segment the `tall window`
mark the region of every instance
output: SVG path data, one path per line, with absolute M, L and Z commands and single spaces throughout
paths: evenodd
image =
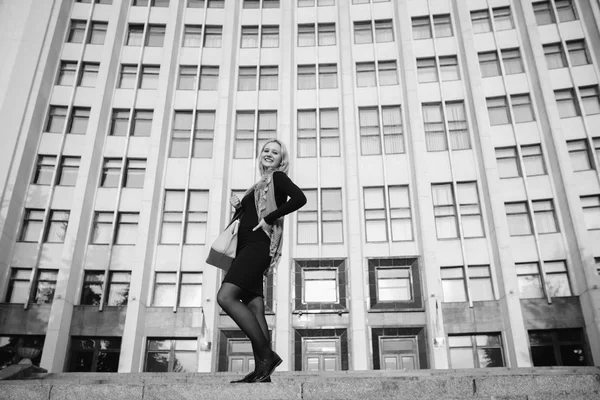
M 556 215 L 555 216 L 554 204 L 552 200 L 538 200 L 532 202 L 532 207 L 536 225 L 537 232 L 540 234 L 553 233 L 559 231 Z
M 184 30 L 184 34 L 182 44 L 183 47 L 201 47 L 202 39 L 202 25 L 185 25 Z M 243 33 L 243 27 L 242 30 Z
M 337 64 L 319 64 L 319 89 L 330 89 L 338 87 L 337 78 Z
M 96 211 L 94 215 L 94 219 L 93 224 L 92 231 L 91 244 L 110 244 L 112 234 L 113 212 Z
M 491 276 L 490 273 L 490 267 L 487 265 L 468 266 L 469 280 L 469 287 L 472 301 L 483 301 L 494 300 L 494 294 Z
M 135 245 L 137 240 L 137 234 L 139 218 L 139 213 L 127 212 L 119 212 L 117 218 L 117 225 L 114 245 Z
M 422 108 L 423 110 L 423 115 L 425 136 L 427 151 L 431 152 L 436 151 L 444 151 L 448 150 L 448 146 L 446 138 L 443 116 L 443 112 L 441 103 L 435 103 L 431 104 L 423 104 Z
M 396 85 L 399 83 L 398 80 L 396 61 L 394 60 L 392 61 L 378 61 L 378 66 L 379 82 L 380 86 Z
M 242 26 L 241 39 L 241 48 L 258 48 L 259 32 L 259 26 Z
M 457 57 L 453 55 L 454 56 L 447 56 L 439 57 L 440 72 L 442 81 L 447 81 L 460 80 L 460 74 Z
M 40 269 L 37 273 L 36 281 L 34 283 L 34 294 L 33 303 L 38 304 L 51 304 L 53 301 L 57 282 L 58 270 L 44 269 Z
M 362 63 L 356 63 L 357 87 L 372 87 L 376 86 L 376 81 L 375 62 L 360 62 Z
M 386 206 L 384 188 L 380 187 L 374 187 L 370 188 L 364 188 L 364 199 L 366 238 L 367 242 L 380 242 L 388 240 L 387 229 L 387 225 Z
M 77 179 L 80 161 L 82 158 L 78 157 L 63 156 L 61 159 L 61 162 L 59 166 L 58 176 L 58 180 L 57 184 L 60 186 L 75 186 Z
M 66 210 L 51 210 L 49 215 L 49 219 L 48 224 L 46 228 L 45 242 L 50 243 L 64 243 L 65 238 L 69 220 L 70 211 Z
M 71 337 L 70 364 L 69 372 L 117 372 L 119 363 L 121 343 L 121 338 L 115 337 L 106 337 L 102 338 L 94 337 Z
M 101 301 L 104 284 L 104 271 L 91 271 L 89 270 L 84 272 L 84 277 L 82 290 L 81 295 L 80 305 L 85 305 L 98 306 Z
M 600 196 L 596 195 L 591 196 L 581 196 L 580 199 L 584 216 L 585 223 L 588 230 L 595 230 L 600 229 Z
M 300 47 L 315 46 L 316 41 L 315 26 L 314 24 L 298 24 L 298 46 Z
M 33 179 L 33 183 L 39 185 L 52 185 L 52 178 L 56 164 L 56 156 L 38 155 L 37 160 L 36 168 Z
M 550 1 L 543 1 L 537 2 L 532 4 L 537 24 L 537 25 L 541 25 L 554 24 L 555 22 L 555 16 L 551 6 Z
M 451 184 L 433 184 L 432 189 L 433 203 L 436 227 L 437 237 L 439 239 L 458 238 L 458 225 L 453 190 Z
M 183 238 L 185 244 L 204 244 L 206 237 L 206 227 L 208 207 L 208 191 L 189 191 L 188 196 L 187 211 L 184 212 L 185 191 L 179 190 L 166 190 L 165 195 L 161 233 L 161 244 L 180 244 L 182 237 L 181 229 L 185 225 L 185 235 Z
M 86 25 L 86 20 L 71 20 L 70 26 L 67 38 L 67 42 L 72 43 L 83 43 L 85 35 Z
M 592 169 L 592 165 L 589 152 L 587 140 L 583 139 L 584 140 L 576 140 L 568 141 L 567 145 L 570 157 L 574 172 L 588 170 Z
M 529 298 L 544 298 L 544 290 L 541 281 L 539 263 L 521 263 L 515 264 L 519 288 L 520 298 L 526 299 Z M 545 261 L 544 267 L 546 278 L 546 285 L 548 292 L 548 296 L 553 297 L 562 297 L 571 296 L 571 290 L 566 265 L 564 261 Z
M 308 202 L 297 212 L 297 240 L 298 244 L 315 244 L 319 242 L 318 226 L 319 222 L 318 213 L 318 191 L 315 189 L 303 190 Z
M 495 31 L 509 30 L 514 28 L 514 22 L 511 13 L 510 7 L 497 7 L 492 10 L 494 18 Z
M 504 148 L 495 148 L 496 158 L 497 162 L 498 174 L 501 179 L 507 178 L 520 177 L 521 173 L 519 165 L 519 161 L 517 156 L 517 152 L 515 147 L 508 147 Z
M 73 107 L 71 115 L 67 129 L 67 134 L 86 134 L 90 113 L 90 108 L 82 107 Z
M 583 110 L 586 115 L 600 114 L 600 95 L 598 85 L 593 85 L 595 86 L 580 87 L 579 90 Z
M 371 21 L 354 21 L 354 44 L 360 44 L 373 43 L 373 34 Z
M 583 333 L 580 327 L 575 329 L 532 330 L 528 331 L 530 347 L 533 365 L 537 367 L 540 366 L 587 366 L 590 361 L 586 349 Z
M 77 61 L 61 61 L 60 67 L 57 78 L 56 84 L 64 86 L 71 86 L 75 81 L 76 74 L 77 68 Z
M 128 29 L 126 41 L 126 46 L 141 46 L 143 42 L 144 32 L 144 24 L 129 24 Z
M 209 48 L 220 48 L 222 44 L 222 26 L 206 26 L 204 34 L 204 47 Z
M 205 110 L 196 110 L 195 115 L 195 123 L 192 111 L 179 111 L 175 110 L 170 153 L 171 158 L 188 158 L 191 145 L 192 147 L 192 158 L 210 158 L 212 154 L 215 124 L 215 111 Z M 194 121 L 193 138 L 192 135 L 192 124 Z
M 343 229 L 342 206 L 342 196 L 341 189 L 321 189 L 321 207 L 322 223 L 321 227 L 322 231 L 322 239 L 323 243 L 343 243 Z
M 501 367 L 505 366 L 501 338 L 499 333 L 491 333 L 489 334 L 459 335 L 449 335 L 448 339 L 449 355 L 451 368 L 457 369 L 468 368 L 482 368 Z
M 382 109 L 383 136 L 384 140 L 384 149 L 386 154 L 395 154 L 404 153 L 403 129 L 402 125 L 401 106 L 383 106 Z
M 133 65 L 123 64 L 121 67 L 120 75 L 118 79 L 118 83 L 117 87 L 120 88 L 130 89 L 135 88 L 136 84 L 137 70 L 137 65 Z
M 24 242 L 39 242 L 43 228 L 44 218 L 44 209 L 26 209 L 25 212 L 20 234 L 19 237 L 19 241 Z
M 97 77 L 100 65 L 99 63 L 83 63 L 82 68 L 81 75 L 79 79 L 79 86 L 84 87 L 95 87 Z
M 198 342 L 197 338 L 189 339 L 178 338 L 176 339 L 152 338 L 148 338 L 146 349 L 146 355 L 144 372 L 197 372 L 197 358 Z
M 591 60 L 584 39 L 580 40 L 572 40 L 566 42 L 566 46 L 568 51 L 571 64 L 572 67 L 583 65 L 591 64 Z
M 196 79 L 197 65 L 181 65 L 179 69 L 179 73 L 177 85 L 177 89 L 182 90 L 192 90 L 196 89 Z
M 458 203 L 461 216 L 461 221 L 464 238 L 480 237 L 484 237 L 483 222 L 476 183 L 474 182 L 464 182 L 462 183 L 457 183 Z
M 417 71 L 420 84 L 421 83 L 434 82 L 438 82 L 438 76 L 436 64 L 436 59 L 433 57 L 429 58 L 417 59 Z
M 464 268 L 461 266 L 457 267 L 441 267 L 441 275 L 443 295 L 443 300 L 445 303 L 454 302 L 467 302 L 467 295 Z
M 547 44 L 543 46 L 546 62 L 549 69 L 557 69 L 566 67 L 567 65 L 566 56 L 562 44 L 560 42 L 556 43 Z
M 365 215 L 366 237 L 367 242 L 375 242 L 388 241 L 387 226 L 388 214 L 391 223 L 392 241 L 397 241 L 412 240 L 412 227 L 409 194 L 407 186 L 389 186 L 387 197 L 383 187 L 364 187 L 364 199 Z
M 433 16 L 433 21 L 435 36 L 437 38 L 448 37 L 453 36 L 452 24 L 450 14 L 442 14 Z
M 109 275 L 109 281 L 107 293 L 107 299 L 104 300 L 108 306 L 123 306 L 127 305 L 131 278 L 131 272 L 127 271 L 111 271 Z
M 562 90 L 556 90 L 554 91 L 559 113 L 560 118 L 568 118 L 580 115 L 580 111 L 575 97 L 575 93 L 573 89 L 564 89 Z
M 542 153 L 541 145 L 537 144 L 532 145 L 521 146 L 521 150 L 526 176 L 546 175 L 546 170 L 545 165 Z
M 509 124 L 511 121 L 507 102 L 506 97 L 496 97 L 492 98 L 487 98 L 487 105 L 490 122 L 491 125 L 498 125 Z
M 532 231 L 531 220 L 528 211 L 527 202 L 515 202 L 513 203 L 505 203 L 505 207 L 506 211 L 509 230 L 509 234 L 512 236 L 531 235 Z
M 492 28 L 491 23 L 489 12 L 487 9 L 483 10 L 471 11 L 471 19 L 474 33 L 480 33 L 491 32 Z
M 204 244 L 206 241 L 206 230 L 208 210 L 208 191 L 190 190 L 189 195 L 188 208 L 187 213 L 184 244 Z
M 29 286 L 32 273 L 32 269 L 15 268 L 11 268 L 11 273 L 8 286 L 8 291 L 6 297 L 6 302 L 11 303 L 24 304 L 27 302 L 29 294 Z
M 524 73 L 524 67 L 519 48 L 515 49 L 502 49 L 501 52 L 504 68 L 506 75 Z
M 213 91 L 218 90 L 219 72 L 219 66 L 214 66 L 202 65 L 200 68 L 200 79 L 199 90 L 211 90 Z
M 270 26 L 262 25 L 261 44 L 261 48 L 279 48 L 279 25 Z
M 573 3 L 573 0 L 555 0 L 555 4 L 558 15 L 559 22 L 566 22 L 579 19 L 578 18 L 575 6 Z
M 100 187 L 111 188 L 115 188 L 119 186 L 120 182 L 122 159 L 120 158 L 105 158 L 103 164 L 102 175 L 100 183 Z
M 239 66 L 238 83 L 238 91 L 255 91 L 257 82 L 257 66 Z
M 297 79 L 298 79 L 297 85 L 299 90 L 308 89 L 316 89 L 316 65 L 298 65 L 298 75 Z
M 156 307 L 172 307 L 176 305 L 180 307 L 201 307 L 202 291 L 202 273 L 194 272 L 182 272 L 178 289 L 177 284 L 177 272 L 156 272 L 155 276 L 154 293 L 152 305 Z
M 93 44 L 102 45 L 104 44 L 108 23 L 102 22 L 92 21 L 91 26 L 91 30 L 88 41 L 89 44 Z
M 529 122 L 535 120 L 531 99 L 529 94 L 520 94 L 518 95 L 511 95 L 511 100 L 513 112 L 515 123 Z
M 492 51 L 490 52 L 484 52 L 478 53 L 479 62 L 482 75 L 483 78 L 497 76 L 501 75 L 501 71 L 497 51 Z
M 48 117 L 46 124 L 45 132 L 54 133 L 62 133 L 64 128 L 67 114 L 67 107 L 59 106 L 50 106 L 49 110 Z
M 467 120 L 465 107 L 463 101 L 455 101 L 451 102 L 446 102 L 447 121 L 448 125 L 451 149 L 454 150 L 470 149 L 471 147 L 470 139 Z
M 298 157 L 316 157 L 317 153 L 317 140 L 320 140 L 320 153 L 323 157 L 340 155 L 338 109 L 319 109 L 319 135 L 317 135 L 317 119 L 316 110 L 298 110 Z
M 379 120 L 377 108 L 359 108 L 359 119 L 361 143 L 361 155 L 370 155 L 381 154 L 381 143 L 379 129 Z
M 412 17 L 412 28 L 413 36 L 414 40 L 424 39 L 428 39 L 432 38 L 432 34 L 431 23 L 429 16 L 422 17 Z
M 259 86 L 259 90 L 278 90 L 278 66 L 260 66 Z
M 394 41 L 393 27 L 392 20 L 390 19 L 388 20 L 378 20 L 374 21 L 375 25 L 375 38 L 377 43 L 384 42 L 390 42 Z
M 160 66 L 156 65 L 143 65 L 142 68 L 139 88 L 144 89 L 158 89 L 158 81 L 160 69 Z
M 162 47 L 164 42 L 166 27 L 165 25 L 149 25 L 145 45 L 149 47 Z
M 336 32 L 335 23 L 322 23 L 318 25 L 318 46 L 328 46 L 336 44 Z

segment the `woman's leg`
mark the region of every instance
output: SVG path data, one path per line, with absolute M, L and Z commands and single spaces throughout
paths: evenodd
M 264 304 L 264 298 L 261 296 L 256 296 L 250 300 L 247 304 L 249 309 L 253 313 L 257 320 L 268 342 L 270 343 L 270 336 L 267 322 L 265 317 Z
M 256 316 L 250 309 L 248 305 L 244 304 L 241 300 L 249 296 L 247 291 L 231 283 L 224 282 L 221 287 L 217 295 L 217 302 L 222 308 L 234 321 L 246 335 L 250 339 L 255 355 L 259 359 L 264 359 L 270 356 L 271 352 L 267 338 Z

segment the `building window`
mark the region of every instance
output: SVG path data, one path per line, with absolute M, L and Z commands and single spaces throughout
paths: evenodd
M 220 48 L 222 44 L 222 26 L 206 26 L 204 34 L 204 47 L 209 48 Z
M 181 240 L 181 231 L 183 215 L 185 195 L 184 191 L 178 190 L 166 190 L 165 195 L 161 233 L 160 244 L 179 244 Z
M 19 242 L 33 242 L 37 243 L 40 239 L 43 228 L 44 214 L 45 213 L 43 209 L 26 209 L 25 212 L 23 223 L 19 237 Z
M 113 109 L 111 121 L 111 126 L 109 134 L 111 136 L 127 136 L 128 132 L 128 127 L 130 111 L 129 109 Z
M 539 234 L 554 233 L 559 231 L 556 217 L 553 202 L 552 200 L 538 200 L 532 202 L 532 206 L 535 220 L 536 224 L 536 229 Z
M 543 1 L 541 2 L 537 2 L 532 4 L 536 20 L 538 26 L 542 25 L 553 24 L 555 23 L 555 16 L 551 6 L 550 1 Z
M 432 184 L 432 190 L 434 213 L 436 226 L 437 238 L 439 239 L 458 238 L 458 225 L 453 190 L 451 184 Z
M 558 15 L 559 22 L 566 22 L 576 20 L 578 19 L 577 13 L 575 7 L 572 0 L 555 0 L 555 4 Z
M 91 243 L 94 244 L 110 244 L 111 240 L 112 234 L 113 212 L 104 212 L 96 211 L 94 217 L 92 232 Z
M 235 147 L 234 152 L 234 158 L 252 158 L 254 152 L 253 147 L 255 132 L 255 116 L 253 111 L 238 111 L 236 115 Z
M 575 94 L 573 89 L 564 89 L 562 90 L 556 90 L 554 91 L 559 113 L 560 118 L 568 118 L 580 115 L 580 111 L 575 98 Z
M 30 281 L 32 273 L 32 269 L 12 268 L 6 297 L 6 302 L 11 303 L 24 304 L 28 301 L 29 293 Z
M 120 180 L 122 162 L 122 158 L 105 158 L 103 164 L 102 175 L 100 185 L 101 187 L 110 188 L 115 188 L 119 187 L 121 178 Z
M 280 1 L 278 0 L 262 0 L 262 7 L 263 9 L 274 8 L 279 8 L 280 6 Z
M 390 19 L 388 20 L 375 20 L 375 34 L 376 42 L 380 43 L 383 42 L 394 42 L 393 27 L 392 20 Z
M 64 243 L 66 232 L 68 225 L 70 213 L 68 210 L 51 210 L 49 215 L 49 219 L 45 239 L 44 241 L 48 243 Z
M 128 29 L 126 43 L 127 46 L 141 46 L 143 41 L 144 33 L 144 24 L 129 24 Z
M 78 171 L 81 158 L 77 157 L 63 156 L 61 162 L 59 166 L 58 177 L 58 186 L 75 186 L 77 179 Z
M 521 94 L 517 95 L 511 95 L 511 100 L 514 118 L 515 123 L 520 123 L 534 121 L 535 119 L 531 99 L 529 94 Z
M 102 338 L 92 337 L 72 337 L 71 342 L 71 361 L 70 372 L 117 372 L 119 363 L 121 343 L 121 338 L 115 337 L 106 337 Z
M 318 219 L 318 211 L 317 190 L 309 190 L 303 190 L 308 202 L 299 210 L 297 216 L 297 240 L 298 244 L 315 244 L 319 242 L 318 227 L 319 222 Z
M 359 63 L 356 63 L 357 87 L 372 87 L 376 86 L 376 82 L 375 63 L 373 62 L 363 62 Z
M 584 40 L 574 40 L 570 41 L 566 41 L 566 45 L 572 67 L 583 65 L 591 64 L 591 60 Z
M 135 245 L 137 240 L 137 234 L 139 218 L 139 213 L 123 212 L 119 212 L 118 214 L 117 223 L 116 238 L 114 244 L 119 245 Z
M 68 86 L 72 86 L 75 81 L 77 66 L 78 63 L 75 61 L 61 61 L 60 67 L 56 83 L 57 85 Z
M 427 368 L 427 361 L 420 350 L 423 345 L 424 334 L 422 328 L 399 328 L 389 327 L 387 328 L 372 328 L 372 340 L 373 368 L 376 370 L 411 370 Z
M 148 6 L 150 0 L 132 0 L 132 6 Z
M 210 158 L 212 155 L 212 151 L 214 135 L 215 111 L 211 111 L 197 110 L 195 118 L 193 143 L 190 144 L 192 125 L 193 119 L 193 111 L 175 111 L 170 153 L 170 158 L 185 158 L 189 157 L 190 145 L 193 145 L 192 150 L 192 158 Z
M 200 47 L 202 42 L 202 25 L 185 25 L 184 30 L 184 34 L 182 44 L 183 47 Z M 241 31 L 243 32 L 244 27 Z
M 315 46 L 316 41 L 315 28 L 315 24 L 298 24 L 298 47 L 304 47 Z
M 332 89 L 338 87 L 337 78 L 337 64 L 319 64 L 319 89 Z
M 396 85 L 399 83 L 398 80 L 396 61 L 379 61 L 378 64 L 379 82 L 380 86 Z
M 257 71 L 257 66 L 239 66 L 238 85 L 238 91 L 255 91 L 257 82 L 256 83 Z
M 295 261 L 294 281 L 295 295 L 294 293 L 295 305 L 295 310 L 342 310 L 346 309 L 346 273 L 344 260 L 330 260 L 321 259 L 317 260 Z
M 379 123 L 378 108 L 359 108 L 359 120 L 361 144 L 361 155 L 376 155 L 381 154 L 381 144 L 379 128 Z
M 317 151 L 317 138 L 316 115 L 316 110 L 298 110 L 298 122 L 297 120 L 298 127 L 297 131 L 298 137 L 298 157 L 316 157 Z
M 514 28 L 514 22 L 512 18 L 511 11 L 510 7 L 497 7 L 492 10 L 494 18 L 495 31 L 509 30 Z
M 90 270 L 84 272 L 84 277 L 82 290 L 81 295 L 80 305 L 98 306 L 101 302 L 104 284 L 105 271 L 88 271 Z
M 297 85 L 299 90 L 316 89 L 316 65 L 298 65 L 298 80 Z
M 258 46 L 259 30 L 259 26 L 242 26 L 241 43 L 241 48 L 257 48 Z
M 57 282 L 58 270 L 40 269 L 37 273 L 36 281 L 34 283 L 34 296 L 33 303 L 38 304 L 51 304 L 53 301 Z
M 322 226 L 321 224 L 322 234 L 322 241 L 324 244 L 329 243 L 343 243 L 343 228 L 342 205 L 342 198 L 341 189 L 321 189 L 321 206 Z
M 184 244 L 204 244 L 206 241 L 206 231 L 208 208 L 208 191 L 190 190 L 189 195 L 188 208 L 187 213 Z
M 198 338 L 188 339 L 179 338 L 175 339 L 153 338 L 148 338 L 146 350 L 146 356 L 144 372 L 196 372 L 198 368 L 197 361 Z
M 107 294 L 108 298 L 105 302 L 109 306 L 126 306 L 128 302 L 128 298 L 131 278 L 131 272 L 127 271 L 111 271 L 109 275 L 109 281 Z
M 151 6 L 154 7 L 165 7 L 165 8 L 169 7 L 170 0 L 151 0 Z M 145 1 L 146 3 L 148 2 L 146 1 Z
M 401 110 L 400 106 L 383 106 L 382 110 L 383 135 L 385 154 L 397 154 L 404 153 L 403 131 L 402 122 Z
M 149 47 L 163 47 L 164 40 L 165 36 L 166 26 L 164 25 L 149 25 L 145 45 Z
M 505 203 L 509 232 L 510 236 L 532 235 L 532 230 L 531 221 L 529 216 L 527 204 L 526 202 L 517 202 L 513 203 Z
M 398 310 L 410 308 L 422 308 L 422 304 L 418 258 L 391 258 L 389 259 L 368 259 L 370 306 L 372 310 L 378 309 L 383 310 Z
M 494 300 L 494 293 L 490 271 L 490 267 L 487 265 L 478 265 L 476 266 L 468 266 L 469 280 L 469 288 L 472 301 L 485 301 Z
M 210 90 L 214 91 L 218 90 L 219 70 L 219 66 L 208 66 L 202 65 L 200 68 L 200 83 L 199 90 Z
M 421 83 L 434 82 L 438 82 L 438 76 L 436 63 L 436 59 L 433 57 L 431 58 L 425 58 L 417 59 L 417 71 L 420 84 Z
M 90 113 L 90 108 L 77 107 L 73 107 L 70 120 L 68 125 L 67 132 L 69 134 L 86 134 Z
M 373 43 L 373 37 L 372 26 L 371 21 L 354 21 L 354 44 L 364 44 Z
M 457 57 L 455 56 L 444 56 L 439 58 L 440 70 L 442 81 L 447 81 L 460 80 L 460 75 Z
M 560 43 L 555 43 L 547 44 L 543 46 L 546 62 L 549 69 L 557 69 L 567 67 L 566 55 L 565 55 L 562 44 Z
M 317 0 L 317 6 L 334 6 L 335 4 L 335 0 Z
M 600 163 L 600 137 L 596 137 L 598 138 L 592 138 L 593 144 L 595 151 L 596 156 Z
M 177 272 L 156 272 L 155 276 L 154 293 L 153 301 L 152 305 L 156 307 L 174 307 L 176 303 L 180 307 L 201 307 L 202 291 L 202 273 L 190 272 L 182 272 L 179 284 L 179 294 L 177 288 Z
M 437 38 L 449 37 L 453 36 L 452 24 L 450 14 L 442 14 L 440 15 L 434 15 L 433 20 L 435 36 Z
M 471 11 L 471 19 L 474 33 L 482 33 L 491 32 L 492 29 L 489 12 L 486 8 L 485 10 Z
M 501 54 L 504 66 L 504 70 L 507 75 L 523 73 L 524 71 L 524 67 L 520 52 L 518 48 L 516 49 L 505 49 L 501 50 Z
M 464 269 L 461 265 L 458 267 L 441 267 L 441 275 L 443 295 L 443 300 L 445 303 L 454 302 L 467 302 L 467 295 L 465 282 Z
M 335 23 L 324 23 L 322 24 L 318 24 L 318 46 L 327 46 L 336 45 L 336 34 Z
M 67 42 L 72 43 L 83 43 L 85 35 L 86 26 L 87 24 L 85 20 L 71 20 L 69 32 L 67 38 Z
M 585 366 L 589 365 L 587 350 L 584 341 L 583 333 L 580 327 L 575 329 L 535 330 L 528 331 L 531 354 L 534 366 Z
M 460 335 L 449 335 L 448 339 L 449 355 L 451 368 L 457 369 L 468 368 L 480 368 L 505 367 L 501 338 L 499 333 L 490 333 L 488 334 Z
M 593 169 L 592 168 L 592 164 L 590 158 L 590 152 L 589 152 L 587 140 L 583 139 L 584 140 L 579 140 L 567 141 L 567 145 L 574 173 L 575 172 Z
M 339 140 L 339 132 L 338 109 L 319 109 L 319 127 L 320 153 L 322 157 L 336 157 L 340 155 Z M 317 141 L 316 110 L 298 110 L 298 157 L 316 157 L 317 153 Z
M 140 85 L 139 87 L 142 89 L 158 89 L 158 77 L 159 79 L 160 66 L 148 65 L 143 65 L 142 67 Z
M 134 110 L 132 125 L 131 129 L 131 135 L 138 137 L 146 137 L 150 136 L 152 124 L 153 116 L 153 110 Z
M 37 160 L 35 173 L 34 174 L 33 183 L 39 185 L 52 185 L 52 179 L 54 171 L 56 164 L 56 156 L 38 155 Z
M 408 241 L 413 240 L 411 208 L 410 203 L 410 199 L 408 186 L 389 186 L 388 189 L 390 213 L 392 238 L 392 241 Z
M 483 223 L 476 184 L 475 182 L 465 182 L 461 183 L 457 183 L 458 203 L 461 216 L 461 221 L 464 238 L 484 237 Z
M 92 21 L 91 26 L 91 31 L 88 42 L 89 44 L 93 44 L 102 45 L 104 44 L 108 23 L 102 22 L 96 22 Z
M 137 65 L 127 65 L 123 64 L 121 67 L 121 70 L 118 82 L 118 88 L 131 89 L 135 88 L 136 84 L 137 76 L 137 69 L 138 69 Z
M 196 90 L 196 80 L 197 66 L 187 65 L 181 65 L 179 69 L 179 73 L 177 85 L 177 90 Z
M 17 364 L 21 359 L 17 353 L 17 348 L 24 347 L 36 348 L 40 350 L 43 350 L 45 338 L 44 336 L 24 335 L 13 335 L 9 336 L 0 336 L 0 370 L 1 370 L 11 365 Z M 41 360 L 43 351 L 36 357 L 31 359 L 32 364 L 39 367 Z
M 597 85 L 593 86 L 581 87 L 579 89 L 583 109 L 586 115 L 600 114 L 600 95 L 599 90 Z
M 429 16 L 422 17 L 412 17 L 412 28 L 413 36 L 414 40 L 427 39 L 433 38 L 432 37 L 431 22 Z
M 279 26 L 277 25 L 271 26 L 267 26 L 263 25 L 261 31 L 261 48 L 279 48 Z
M 433 104 L 423 104 L 422 107 L 425 134 L 426 146 L 428 152 L 443 151 L 449 150 L 446 138 L 445 128 L 443 118 L 443 112 L 441 103 L 435 103 Z
M 224 5 L 225 1 L 223 0 L 208 0 L 208 5 L 207 3 L 208 8 L 224 8 Z
M 506 97 L 497 97 L 493 98 L 486 98 L 490 123 L 492 126 L 497 125 L 509 124 L 511 121 L 507 102 Z
M 446 102 L 446 108 L 447 120 L 449 131 L 450 142 L 452 150 L 457 150 L 470 149 L 471 147 L 470 139 L 467 120 L 465 107 L 463 101 L 455 101 L 451 102 Z
M 570 285 L 568 274 L 565 261 L 546 261 L 544 264 L 544 268 L 546 275 L 546 284 L 550 297 L 567 297 L 572 295 Z
M 545 175 L 546 171 L 542 153 L 541 145 L 536 144 L 534 145 L 521 146 L 521 150 L 526 177 L 527 176 Z
M 500 66 L 498 58 L 498 55 L 496 51 L 492 51 L 490 52 L 486 52 L 478 53 L 479 62 L 482 75 L 483 78 L 487 77 L 500 76 L 501 74 Z
M 364 188 L 365 227 L 367 242 L 384 242 L 388 240 L 387 229 L 387 222 L 385 194 L 383 187 L 373 187 L 369 188 Z
M 517 152 L 515 147 L 508 147 L 504 148 L 495 148 L 496 158 L 497 162 L 498 174 L 501 179 L 507 178 L 520 177 L 521 175 L 519 164 L 519 161 L 517 156 Z
M 67 107 L 59 106 L 50 106 L 45 131 L 51 133 L 62 133 L 64 128 L 67 114 Z
M 278 66 L 260 66 L 259 86 L 259 90 L 278 90 Z
M 588 230 L 595 230 L 600 229 L 600 196 L 595 195 L 593 196 L 581 196 L 580 198 L 585 219 L 585 223 Z
M 315 0 L 299 0 L 297 1 L 297 5 L 300 9 L 300 7 L 314 7 L 315 5 Z
M 519 288 L 520 298 L 524 299 L 533 298 L 544 298 L 544 292 L 541 281 L 539 267 L 539 263 L 520 263 L 515 264 Z M 565 261 L 546 261 L 544 266 L 546 277 L 546 285 L 549 297 L 564 297 L 571 296 L 570 286 Z

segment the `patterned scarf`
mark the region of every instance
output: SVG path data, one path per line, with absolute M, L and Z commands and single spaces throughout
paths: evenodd
M 259 221 L 277 209 L 273 179 L 273 172 L 269 172 L 263 176 L 261 180 L 254 186 L 254 192 L 255 204 Z M 271 257 L 271 262 L 269 267 L 264 274 L 265 276 L 276 268 L 280 260 L 283 241 L 283 229 L 284 219 L 281 217 L 274 221 L 272 225 L 267 229 L 263 229 L 270 239 L 270 247 L 269 254 Z

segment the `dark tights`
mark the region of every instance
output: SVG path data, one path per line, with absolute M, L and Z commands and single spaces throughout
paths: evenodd
M 250 339 L 256 361 L 267 358 L 272 353 L 269 344 L 269 333 L 264 311 L 264 301 L 262 296 L 255 295 L 236 285 L 224 281 L 217 295 L 217 302 L 221 307 L 234 321 L 246 335 Z

